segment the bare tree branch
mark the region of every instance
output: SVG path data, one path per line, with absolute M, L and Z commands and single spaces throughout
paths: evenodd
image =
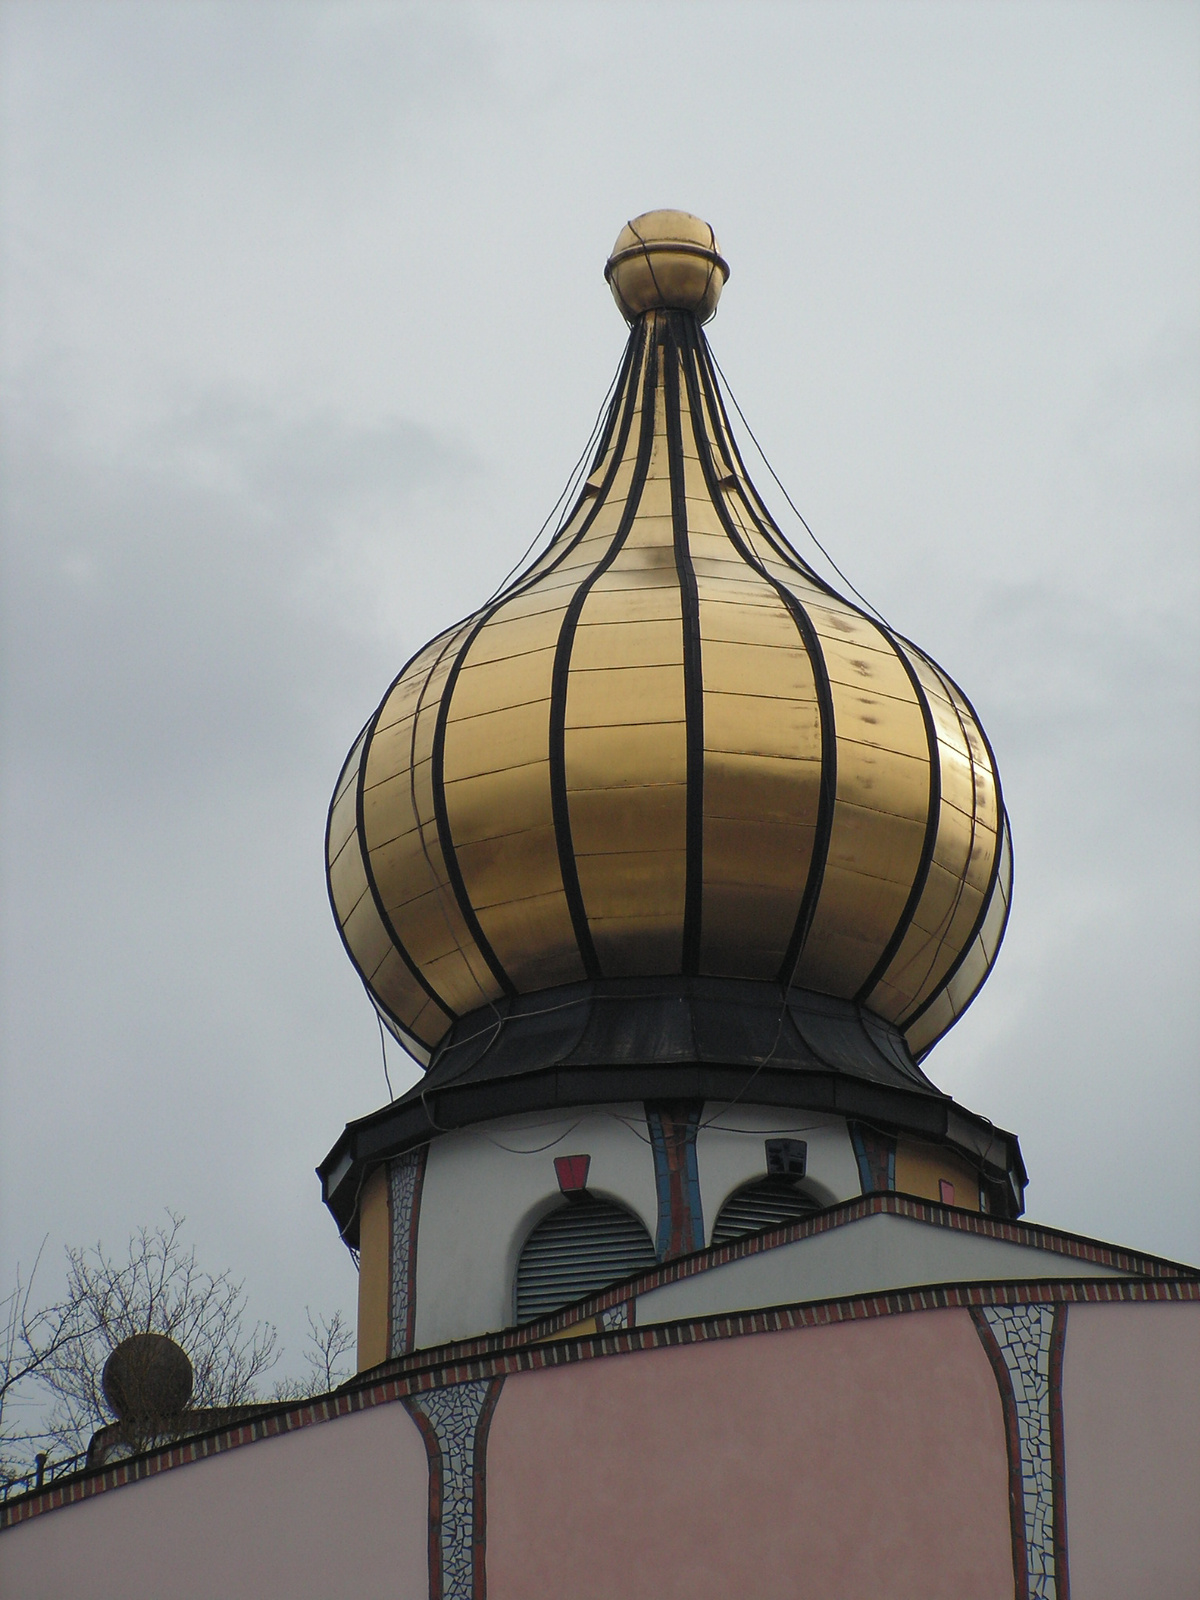
M 14 1289 L 0 1303 L 0 1486 L 5 1486 L 24 1474 L 28 1460 L 45 1440 L 43 1429 L 23 1427 L 13 1419 L 30 1385 L 42 1381 L 54 1364 L 69 1358 L 70 1348 L 96 1331 L 88 1309 L 67 1299 L 47 1307 L 31 1310 L 33 1292 L 45 1244 L 44 1240 L 26 1281 L 18 1265 Z
M 32 1314 L 30 1308 L 34 1273 L 3 1302 L 5 1321 L 0 1331 L 0 1400 L 28 1381 L 52 1396 L 52 1408 L 38 1430 L 4 1429 L 0 1412 L 0 1461 L 13 1477 L 9 1456 L 36 1443 L 58 1455 L 73 1455 L 86 1447 L 92 1434 L 111 1419 L 100 1385 L 104 1364 L 116 1344 L 138 1332 L 167 1334 L 186 1350 L 194 1371 L 194 1407 L 243 1405 L 256 1399 L 258 1382 L 278 1360 L 276 1328 L 263 1322 L 246 1327 L 244 1286 L 227 1271 L 215 1276 L 203 1270 L 182 1237 L 184 1219 L 168 1212 L 166 1224 L 134 1233 L 123 1258 L 108 1256 L 101 1242 L 88 1249 L 68 1248 L 67 1290 L 60 1303 Z
M 283 1380 L 275 1385 L 272 1397 L 281 1400 L 300 1400 L 329 1392 L 352 1375 L 353 1367 L 344 1360 L 355 1344 L 355 1335 L 340 1311 L 335 1311 L 331 1317 L 315 1316 L 310 1308 L 305 1308 L 309 1329 L 308 1344 L 304 1358 L 309 1371 L 307 1377 Z

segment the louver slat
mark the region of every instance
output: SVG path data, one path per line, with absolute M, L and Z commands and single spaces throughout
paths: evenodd
M 787 1183 L 776 1180 L 767 1180 L 752 1184 L 733 1194 L 722 1208 L 717 1218 L 710 1243 L 715 1246 L 772 1227 L 776 1227 L 802 1218 L 819 1209 L 817 1202 L 810 1196 Z
M 544 1316 L 613 1282 L 653 1267 L 657 1263 L 653 1243 L 639 1219 L 611 1203 L 590 1200 L 569 1203 L 552 1213 L 535 1228 L 523 1248 L 517 1272 L 516 1297 L 517 1322 L 524 1323 Z

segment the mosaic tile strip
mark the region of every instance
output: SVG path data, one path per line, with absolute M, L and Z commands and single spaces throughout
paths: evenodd
M 485 1564 L 486 1520 L 484 1481 L 487 1433 L 503 1381 L 502 1377 L 435 1388 L 405 1398 L 404 1403 L 423 1434 L 429 1461 L 429 1546 L 430 1600 L 483 1600 L 486 1588 Z
M 1149 1278 L 1195 1278 L 1196 1269 L 1162 1259 L 1134 1254 L 1088 1239 L 1039 1226 L 943 1207 L 938 1203 L 895 1194 L 870 1194 L 768 1232 L 739 1239 L 660 1265 L 637 1278 L 557 1313 L 536 1322 L 458 1342 L 452 1347 L 465 1357 L 537 1342 L 552 1331 L 573 1325 L 622 1299 L 634 1300 L 654 1288 L 711 1270 L 734 1260 L 837 1229 L 872 1215 L 895 1215 L 954 1231 L 1042 1249 L 1075 1260 L 1085 1260 Z
M 858 1168 L 861 1187 L 864 1195 L 880 1191 L 889 1192 L 895 1190 L 895 1170 L 896 1138 L 863 1124 L 851 1122 L 849 1128 Z
M 538 1343 L 529 1344 L 527 1328 L 493 1336 L 495 1347 L 481 1354 L 476 1340 L 424 1351 L 400 1361 L 382 1378 L 375 1368 L 370 1380 L 296 1406 L 263 1407 L 263 1415 L 236 1426 L 216 1428 L 166 1449 L 131 1458 L 112 1467 L 91 1469 L 0 1503 L 0 1529 L 166 1471 L 247 1445 L 446 1386 L 624 1353 L 790 1329 L 818 1327 L 888 1315 L 945 1309 L 975 1309 L 997 1305 L 1048 1305 L 1132 1303 L 1200 1303 L 1200 1277 L 1041 1281 L 946 1285 L 621 1330 L 560 1341 L 548 1340 L 552 1318 L 537 1326 Z
M 980 1307 L 971 1312 L 999 1384 L 1008 1441 L 1014 1572 L 1017 1600 L 1069 1600 L 1061 1408 L 1061 1367 L 1066 1321 L 1066 1305 L 1028 1303 Z
M 392 1162 L 389 1169 L 389 1190 L 391 1242 L 389 1357 L 402 1356 L 412 1350 L 415 1342 L 415 1292 L 417 1236 L 421 1196 L 428 1146 L 422 1146 L 403 1154 Z
M 627 1300 L 602 1310 L 597 1315 L 597 1322 L 600 1329 L 604 1332 L 628 1328 L 631 1324 L 631 1303 Z
M 696 1138 L 702 1107 L 700 1102 L 670 1103 L 646 1103 L 645 1108 L 653 1152 L 658 1208 L 656 1251 L 660 1260 L 665 1261 L 700 1250 L 704 1244 L 704 1228 L 699 1185 L 696 1151 Z

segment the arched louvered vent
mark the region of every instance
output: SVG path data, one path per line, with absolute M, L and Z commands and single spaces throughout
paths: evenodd
M 611 1203 L 589 1197 L 567 1203 L 547 1216 L 530 1234 L 521 1253 L 516 1276 L 516 1309 L 518 1322 L 525 1323 L 556 1310 L 625 1277 L 652 1268 L 656 1263 L 655 1248 L 642 1222 L 627 1211 Z
M 775 1178 L 767 1178 L 750 1184 L 736 1191 L 726 1202 L 719 1213 L 714 1226 L 710 1243 L 715 1246 L 743 1236 L 800 1219 L 820 1208 L 818 1202 L 788 1181 Z

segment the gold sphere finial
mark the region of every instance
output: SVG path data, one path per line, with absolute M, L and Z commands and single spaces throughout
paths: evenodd
M 675 210 L 658 210 L 645 213 L 627 223 L 619 234 L 604 271 L 620 310 L 630 324 L 645 312 L 656 309 L 675 309 L 690 312 L 706 323 L 713 315 L 722 289 L 729 275 L 728 263 L 722 258 L 712 226 L 687 212 Z

